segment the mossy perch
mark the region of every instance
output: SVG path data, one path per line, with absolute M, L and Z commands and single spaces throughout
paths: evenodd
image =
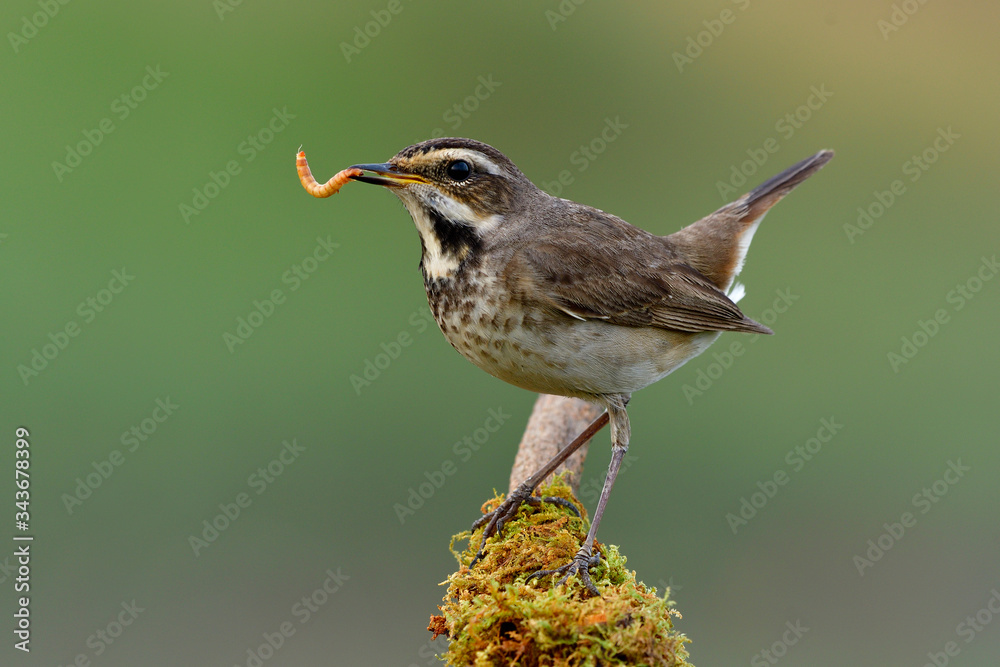
M 541 495 L 560 496 L 573 502 L 581 511 L 582 519 L 558 504 L 522 505 L 516 519 L 505 526 L 502 538 L 492 538 L 484 558 L 470 571 L 468 567 L 480 542 L 483 529 L 454 536 L 451 548 L 461 567 L 450 577 L 440 616 L 432 616 L 429 631 L 449 636 L 449 650 L 441 657 L 450 665 L 576 666 L 645 665 L 689 667 L 685 643 L 690 640 L 673 629 L 671 616 L 680 616 L 668 599 L 669 589 L 660 598 L 655 590 L 637 581 L 616 546 L 598 544 L 602 562 L 590 572 L 602 596 L 590 596 L 576 577 L 555 588 L 553 576 L 526 582 L 527 576 L 540 569 L 552 569 L 572 558 L 587 534 L 586 511 L 560 476 L 552 485 L 540 489 Z M 486 512 L 503 500 L 499 495 L 482 506 Z M 458 541 L 469 540 L 469 546 L 460 553 L 453 546 Z

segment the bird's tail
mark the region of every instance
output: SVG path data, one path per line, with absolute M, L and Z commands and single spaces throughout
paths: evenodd
M 761 184 L 745 195 L 737 202 L 746 206 L 748 210 L 744 218 L 747 222 L 752 222 L 764 214 L 770 208 L 797 186 L 825 165 L 834 155 L 833 150 L 822 150 L 816 154 L 796 164 Z
M 758 225 L 767 211 L 797 186 L 825 165 L 835 154 L 830 150 L 823 150 L 789 168 L 758 186 L 743 196 L 702 219 L 667 237 L 674 244 L 684 253 L 692 267 L 707 277 L 722 291 L 728 291 L 742 267 L 751 240 Z

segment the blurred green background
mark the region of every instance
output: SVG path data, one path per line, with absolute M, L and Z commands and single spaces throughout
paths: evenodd
M 303 143 L 320 180 L 353 163 L 383 161 L 410 143 L 441 134 L 479 138 L 507 153 L 535 183 L 551 189 L 565 170 L 562 196 L 602 208 L 655 233 L 669 234 L 820 148 L 835 148 L 837 158 L 775 209 L 759 230 L 741 278 L 748 288 L 743 311 L 772 325 L 775 337 L 724 336 L 708 352 L 631 401 L 633 465 L 619 478 L 600 538 L 620 546 L 642 581 L 672 588 L 695 664 L 924 665 L 936 657 L 964 667 L 996 665 L 1000 648 L 1000 578 L 998 364 L 997 189 L 1000 52 L 995 36 L 1000 7 L 990 3 L 793 2 L 633 3 L 283 2 L 73 2 L 9 0 L 2 9 L 2 214 L 0 228 L 2 435 L 0 589 L 4 664 L 194 665 L 291 665 L 432 665 L 437 648 L 424 628 L 455 565 L 447 539 L 470 524 L 493 488 L 505 489 L 517 442 L 535 396 L 487 376 L 456 354 L 428 320 L 413 224 L 393 195 L 359 184 L 324 202 L 304 194 L 293 169 L 293 152 Z M 14 430 L 31 431 L 32 635 L 30 656 L 13 649 Z M 602 480 L 610 449 L 606 432 L 592 446 L 584 489 Z M 454 445 L 484 426 L 492 409 L 510 415 L 476 452 Z M 237 344 L 239 317 L 259 324 Z M 335 248 L 324 261 L 308 260 L 321 243 Z M 598 140 L 609 119 L 620 128 L 606 144 Z M 447 460 L 458 472 L 428 486 Z M 204 521 L 224 528 L 207 542 Z M 394 505 L 419 506 L 401 519 Z M 725 357 L 737 339 L 746 352 Z

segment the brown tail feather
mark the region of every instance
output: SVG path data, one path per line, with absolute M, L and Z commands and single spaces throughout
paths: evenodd
M 742 197 L 683 229 L 665 238 L 682 252 L 690 265 L 708 278 L 722 290 L 727 290 L 741 267 L 751 236 L 763 215 L 794 188 L 826 164 L 835 154 L 830 150 L 824 150 L 798 163 L 763 183 Z
M 761 184 L 747 194 L 742 203 L 747 206 L 749 210 L 744 220 L 754 220 L 765 212 L 798 185 L 825 165 L 834 155 L 833 150 L 824 150 L 796 164 Z

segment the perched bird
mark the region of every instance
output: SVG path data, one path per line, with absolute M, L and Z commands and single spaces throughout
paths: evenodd
M 632 393 L 658 381 L 703 351 L 725 331 L 771 334 L 772 330 L 744 316 L 735 303 L 743 289 L 735 283 L 754 233 L 767 210 L 832 158 L 833 151 L 822 151 L 779 174 L 730 204 L 667 237 L 653 235 L 601 210 L 549 195 L 534 185 L 505 155 L 485 143 L 463 138 L 440 138 L 414 144 L 382 164 L 358 164 L 342 173 L 344 178 L 385 186 L 400 198 L 416 225 L 422 244 L 421 270 L 430 307 L 444 336 L 462 355 L 493 376 L 529 391 L 581 398 L 602 405 L 607 411 L 556 457 L 474 525 L 487 525 L 477 559 L 482 556 L 488 538 L 500 531 L 522 503 L 542 501 L 531 494 L 544 477 L 610 420 L 613 458 L 585 543 L 565 567 L 532 575 L 563 574 L 560 584 L 576 573 L 590 592 L 599 595 L 589 576 L 597 530 L 631 436 L 626 407 Z

